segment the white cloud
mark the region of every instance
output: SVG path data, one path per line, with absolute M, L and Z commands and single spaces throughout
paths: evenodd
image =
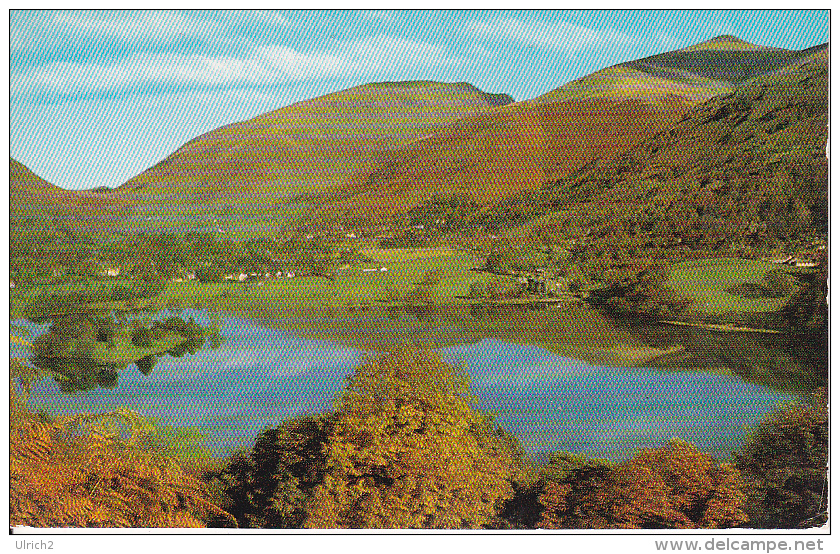
M 218 25 L 211 21 L 189 18 L 181 12 L 159 11 L 150 11 L 134 12 L 114 17 L 114 13 L 108 13 L 106 17 L 93 15 L 89 12 L 62 12 L 56 13 L 54 24 L 59 27 L 125 40 L 133 40 L 145 38 L 161 38 L 187 34 L 192 35 L 197 35 L 218 30 Z
M 611 48 L 621 48 L 633 42 L 632 36 L 610 29 L 594 30 L 587 27 L 563 21 L 552 22 L 528 21 L 507 17 L 485 22 L 474 20 L 467 23 L 463 31 L 469 35 L 497 40 L 513 41 L 531 46 L 568 52 L 575 52 L 595 46 L 600 47 L 608 43 Z
M 116 12 L 70 11 L 54 11 L 21 16 L 10 27 L 10 50 L 14 52 L 25 50 L 47 52 L 73 45 L 81 46 L 86 43 L 107 44 L 111 43 L 122 47 L 139 44 L 154 45 L 177 39 L 185 39 L 219 36 L 223 27 L 214 20 L 191 16 L 183 12 L 160 11 Z
M 71 62 L 53 62 L 11 74 L 11 95 L 16 98 L 62 95 L 71 96 L 105 92 L 136 91 L 145 88 L 167 90 L 188 88 L 273 85 L 313 79 L 330 79 L 345 76 L 358 76 L 359 82 L 377 75 L 417 69 L 444 68 L 458 64 L 460 60 L 450 57 L 445 49 L 425 43 L 382 35 L 342 43 L 329 49 L 306 52 L 282 45 L 259 46 L 245 56 L 168 53 L 135 53 L 113 61 L 85 63 Z

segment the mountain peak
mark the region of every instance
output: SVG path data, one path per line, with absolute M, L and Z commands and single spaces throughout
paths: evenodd
M 689 51 L 700 50 L 719 50 L 742 51 L 767 50 L 777 50 L 774 48 L 752 44 L 742 40 L 732 35 L 723 34 L 684 49 Z

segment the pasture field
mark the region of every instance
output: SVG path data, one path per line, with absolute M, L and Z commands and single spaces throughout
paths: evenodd
M 256 313 L 275 312 L 280 308 L 301 309 L 373 305 L 409 295 L 425 280 L 429 279 L 429 300 L 442 304 L 457 302 L 459 297 L 466 297 L 470 290 L 470 284 L 477 281 L 486 284 L 496 281 L 500 287 L 513 285 L 513 279 L 470 271 L 475 261 L 469 252 L 445 248 L 395 249 L 380 250 L 371 248 L 361 252 L 373 262 L 343 270 L 332 279 L 316 276 L 270 279 L 261 282 L 239 283 L 200 283 L 194 282 L 168 283 L 166 289 L 153 301 L 159 306 L 204 307 L 216 309 Z
M 730 258 L 718 258 L 680 262 L 672 266 L 670 279 L 667 286 L 679 293 L 694 299 L 692 310 L 713 314 L 721 314 L 731 312 L 768 312 L 778 310 L 785 302 L 788 297 L 769 298 L 749 298 L 731 294 L 726 290 L 741 284 L 762 284 L 768 271 L 777 267 L 769 261 Z

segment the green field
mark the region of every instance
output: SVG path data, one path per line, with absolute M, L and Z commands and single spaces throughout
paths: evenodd
M 786 302 L 786 297 L 772 298 L 747 298 L 728 293 L 726 289 L 743 283 L 762 284 L 768 271 L 777 267 L 767 261 L 730 258 L 720 258 L 681 262 L 672 267 L 670 279 L 667 286 L 679 293 L 694 299 L 692 310 L 712 314 L 720 314 L 732 312 L 768 312 L 778 310 Z
M 332 279 L 315 276 L 300 276 L 293 278 L 268 279 L 261 283 L 200 283 L 194 282 L 168 283 L 166 289 L 153 301 L 160 307 L 206 307 L 215 309 L 259 313 L 275 312 L 280 308 L 296 309 L 322 308 L 372 305 L 408 295 L 427 277 L 435 278 L 437 283 L 430 287 L 429 299 L 437 303 L 450 303 L 468 295 L 471 283 L 477 281 L 485 284 L 496 281 L 500 287 L 514 286 L 511 278 L 473 272 L 474 258 L 469 252 L 446 248 L 424 248 L 420 249 L 366 249 L 361 252 L 372 262 L 343 269 Z M 388 271 L 379 271 L 384 266 Z

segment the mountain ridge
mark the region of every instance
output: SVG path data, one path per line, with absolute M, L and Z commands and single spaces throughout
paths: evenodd
M 588 264 L 594 279 L 604 263 L 633 257 L 660 258 L 665 255 L 686 256 L 695 252 L 750 256 L 754 249 L 791 248 L 807 249 L 828 236 L 828 161 L 826 155 L 828 112 L 828 54 L 799 63 L 785 72 L 762 75 L 738 85 L 732 93 L 718 96 L 694 108 L 675 124 L 619 154 L 597 158 L 567 178 L 547 184 L 537 197 L 510 204 L 507 209 L 520 215 L 507 221 L 528 220 L 510 230 L 507 239 L 522 242 L 536 240 L 570 249 L 575 261 Z
M 295 103 L 250 119 L 225 125 L 193 139 L 153 166 L 119 187 L 122 192 L 151 185 L 164 186 L 168 180 L 176 183 L 179 170 L 211 190 L 218 190 L 230 184 L 251 184 L 267 195 L 286 196 L 301 192 L 318 192 L 328 188 L 347 171 L 347 167 L 362 163 L 371 152 L 388 145 L 403 143 L 427 134 L 431 129 L 470 113 L 485 110 L 512 100 L 509 96 L 486 93 L 467 83 L 446 83 L 405 81 L 366 84 Z
M 722 36 L 694 46 L 715 45 L 718 50 L 691 51 L 685 48 L 609 67 L 562 86 L 544 95 L 473 116 L 466 116 L 435 134 L 378 154 L 372 163 L 363 166 L 346 182 L 340 200 L 322 206 L 322 212 L 336 211 L 351 219 L 364 218 L 366 214 L 394 217 L 437 194 L 470 195 L 480 204 L 492 204 L 524 191 L 539 189 L 544 183 L 563 178 L 605 153 L 616 154 L 676 122 L 694 106 L 717 96 L 731 92 L 737 82 L 712 79 L 726 75 L 733 79 L 776 70 L 808 56 L 812 49 L 801 51 L 765 48 Z M 732 60 L 741 60 L 741 64 L 725 70 Z M 739 51 L 725 50 L 733 44 Z

